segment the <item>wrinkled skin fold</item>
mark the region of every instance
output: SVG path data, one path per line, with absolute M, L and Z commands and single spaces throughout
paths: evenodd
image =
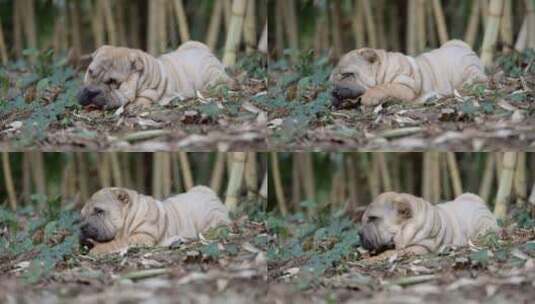
M 335 85 L 332 93 L 335 105 L 340 104 L 345 99 L 351 99 L 360 98 L 363 105 L 374 106 L 382 103 L 390 99 L 400 100 L 404 102 L 424 102 L 431 96 L 448 96 L 453 94 L 454 90 L 471 83 L 483 83 L 487 81 L 483 66 L 478 56 L 465 42 L 458 40 L 451 40 L 438 49 L 424 53 L 416 57 L 412 57 L 399 53 L 376 49 L 366 48 L 351 51 L 342 57 L 330 76 L 330 81 Z
M 197 239 L 199 234 L 213 227 L 230 223 L 228 211 L 212 189 L 202 186 L 197 186 L 184 193 L 173 196 L 163 201 L 159 201 L 151 197 L 140 194 L 132 190 L 121 188 L 105 188 L 95 193 L 85 204 L 81 212 L 82 223 L 80 241 L 82 245 L 90 245 L 92 254 L 103 254 L 121 251 L 126 249 L 130 246 L 168 246 L 177 241 L 185 241 Z
M 206 45 L 199 42 L 189 41 L 180 46 L 177 50 L 156 58 L 140 50 L 121 47 L 105 46 L 100 47 L 93 55 L 93 59 L 86 72 L 84 80 L 84 85 L 78 92 L 78 101 L 82 106 L 93 105 L 99 108 L 112 109 L 131 104 L 143 107 L 149 106 L 154 103 L 165 105 L 174 99 L 184 100 L 195 97 L 197 91 L 204 91 L 221 84 L 226 84 L 230 85 L 234 83 L 226 73 L 223 65 L 215 56 Z
M 363 247 L 373 254 L 378 254 L 388 249 L 407 250 L 415 254 L 422 254 L 436 252 L 446 246 L 466 246 L 469 240 L 474 239 L 490 231 L 496 231 L 498 228 L 496 219 L 482 199 L 476 195 L 469 193 L 462 194 L 453 201 L 434 205 L 422 199 L 406 193 L 387 192 L 380 195 L 368 206 L 362 218 L 362 226 L 359 234 Z

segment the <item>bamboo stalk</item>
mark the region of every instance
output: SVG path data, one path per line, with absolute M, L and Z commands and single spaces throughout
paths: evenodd
M 447 152 L 447 161 L 448 167 L 450 174 L 453 187 L 454 196 L 456 197 L 461 195 L 463 192 L 462 188 L 462 184 L 458 167 L 456 159 L 455 154 L 454 152 Z
M 330 1 L 329 9 L 331 13 L 332 29 L 331 33 L 333 38 L 333 43 L 332 47 L 334 56 L 338 58 L 342 55 L 343 49 L 342 39 L 340 30 L 342 17 L 341 16 L 340 0 Z
M 0 19 L 0 58 L 3 65 L 7 65 L 8 61 L 8 55 L 5 40 L 3 30 L 1 17 Z
M 248 0 L 234 0 L 232 8 L 232 16 L 230 25 L 227 34 L 227 38 L 225 46 L 225 51 L 223 59 L 224 66 L 231 66 L 236 63 L 236 59 L 238 48 L 240 43 L 247 1 Z
M 355 47 L 357 48 L 361 48 L 364 46 L 365 40 L 365 35 L 364 14 L 364 10 L 362 6 L 362 2 L 359 0 L 355 0 L 354 3 L 354 17 L 351 19 L 353 20 L 352 25 L 353 31 L 355 38 Z
M 264 175 L 261 186 L 259 192 L 260 197 L 264 199 L 267 199 L 268 197 L 268 176 L 267 171 Z
M 299 203 L 301 202 L 301 189 L 305 187 L 301 185 L 302 181 L 301 174 L 301 165 L 300 163 L 301 159 L 296 152 L 292 158 L 292 180 L 291 203 L 295 210 L 299 211 L 300 209 Z
M 111 45 L 117 45 L 117 36 L 116 25 L 114 19 L 110 1 L 104 0 L 100 0 L 106 26 L 106 31 L 108 36 L 108 40 Z
M 271 152 L 272 173 L 273 183 L 274 181 L 275 194 L 277 199 L 279 210 L 284 217 L 289 213 L 286 204 L 282 183 L 280 171 L 279 166 L 278 156 L 276 152 Z
M 257 186 L 258 180 L 257 182 L 256 157 L 256 152 L 247 152 L 246 160 L 245 165 L 245 174 L 244 174 L 247 191 L 247 196 L 250 200 L 257 196 L 257 190 L 258 192 Z
M 206 43 L 210 49 L 214 50 L 216 46 L 220 29 L 221 22 L 224 14 L 223 8 L 224 2 L 222 1 L 215 1 L 207 32 L 206 39 Z
M 490 0 L 489 10 L 487 20 L 482 48 L 481 59 L 483 64 L 487 67 L 491 65 L 493 60 L 493 56 L 494 50 L 498 35 L 498 31 L 501 18 L 503 11 L 503 0 Z
M 493 155 L 487 154 L 487 157 L 483 174 L 483 176 L 479 191 L 479 195 L 485 202 L 489 202 L 490 196 L 491 188 L 494 177 L 495 169 L 495 159 Z
M 32 172 L 31 165 L 31 161 L 30 157 L 29 152 L 24 152 L 23 154 L 22 169 L 22 200 L 30 198 L 31 192 L 31 170 Z
M 422 156 L 423 160 L 422 173 L 421 175 L 423 180 L 422 185 L 422 190 L 421 188 L 422 196 L 426 201 L 431 201 L 431 180 L 432 172 L 430 162 L 430 152 L 424 152 Z
M 370 161 L 367 162 L 367 171 L 369 172 L 368 177 L 368 183 L 372 199 L 378 196 L 380 192 L 380 170 L 379 165 L 375 158 L 372 157 Z
M 527 199 L 527 192 L 526 169 L 526 152 L 518 152 L 517 157 L 517 161 L 515 170 L 514 183 L 514 190 L 516 198 L 516 203 L 517 207 L 521 208 L 524 206 Z
M 157 199 L 161 199 L 162 197 L 162 184 L 161 180 L 162 178 L 162 174 L 160 173 L 161 163 L 161 159 L 162 155 L 161 152 L 156 152 L 152 154 L 153 159 L 152 164 L 152 196 L 156 198 Z
M 120 165 L 118 157 L 117 152 L 108 152 L 110 153 L 110 157 L 111 171 L 113 180 L 116 187 L 123 187 L 124 185 L 120 167 Z
M 186 152 L 178 152 L 180 164 L 184 181 L 184 186 L 187 192 L 189 190 L 193 187 L 193 183 L 194 184 L 190 165 L 187 154 Z
M 162 152 L 161 157 L 160 165 L 161 183 L 161 191 L 162 198 L 166 198 L 170 196 L 172 186 L 171 169 L 172 169 L 170 153 L 168 152 Z
M 525 4 L 527 12 L 526 11 L 527 21 L 527 41 L 526 46 L 529 48 L 535 48 L 535 4 L 530 0 L 525 0 Z
M 369 0 L 362 0 L 362 5 L 364 10 L 364 14 L 366 25 L 367 32 L 368 42 L 369 47 L 374 48 L 378 47 L 377 46 L 377 42 L 376 29 L 375 23 L 372 12 L 371 5 Z
M 263 29 L 262 34 L 259 40 L 258 45 L 258 51 L 262 53 L 267 54 L 268 52 L 268 23 L 266 22 Z
M 416 35 L 417 19 L 416 17 L 417 13 L 416 6 L 417 0 L 408 0 L 407 4 L 408 8 L 407 13 L 407 17 L 406 42 L 406 48 L 409 55 L 414 55 L 416 52 Z
M 174 0 L 174 5 L 177 21 L 178 21 L 180 37 L 182 42 L 183 43 L 190 40 L 190 36 L 188 23 L 183 4 L 183 0 Z
M 431 175 L 431 199 L 432 203 L 436 203 L 440 201 L 441 188 L 440 185 L 441 185 L 440 178 L 440 153 L 436 151 L 429 152 L 430 154 L 430 164 L 432 172 Z
M 183 192 L 182 183 L 182 179 L 180 175 L 180 167 L 178 157 L 179 156 L 175 153 L 171 153 L 171 166 L 173 182 L 173 186 L 174 192 L 178 193 Z M 219 192 L 217 191 L 213 190 L 217 193 Z
M 253 53 L 255 51 L 257 43 L 256 38 L 256 4 L 255 0 L 247 0 L 247 4 L 246 13 L 245 17 L 243 30 L 244 36 L 244 40 L 246 47 L 246 53 L 249 54 Z
M 531 189 L 531 193 L 529 198 L 528 200 L 530 204 L 531 210 L 531 217 L 534 218 L 535 218 L 535 183 L 534 183 Z
M 24 31 L 26 36 L 27 44 L 29 48 L 37 49 L 37 40 L 35 22 L 36 18 L 35 17 L 35 13 L 34 0 L 23 0 L 24 12 L 23 11 L 24 19 L 23 17 L 24 27 Z M 35 60 L 35 57 L 30 59 Z
M 314 156 L 310 153 L 302 153 L 303 161 L 303 173 L 302 175 L 303 179 L 303 183 L 305 190 L 305 195 L 307 200 L 311 201 L 315 201 L 316 197 L 315 180 L 314 172 L 314 168 L 312 156 Z
M 345 154 L 346 157 L 345 162 L 347 169 L 347 176 L 349 200 L 349 209 L 352 211 L 357 204 L 358 200 L 358 191 L 357 174 L 354 159 L 352 154 Z
M 472 48 L 474 45 L 478 29 L 480 17 L 480 10 L 481 12 L 480 4 L 480 0 L 474 0 L 472 3 L 471 11 L 468 24 L 467 29 L 465 33 L 464 39 Z
M 503 11 L 503 17 L 501 21 L 500 29 L 500 33 L 501 39 L 503 43 L 503 51 L 507 53 L 511 51 L 513 46 L 513 32 L 512 15 L 511 17 L 512 11 L 512 0 L 505 0 Z
M 23 44 L 22 39 L 22 27 L 21 23 L 22 23 L 21 19 L 23 18 L 21 10 L 22 1 L 14 1 L 13 4 L 13 35 L 15 55 L 19 59 L 22 55 Z
M 283 15 L 282 15 L 284 22 L 287 36 L 289 45 L 291 49 L 295 51 L 299 49 L 298 36 L 298 30 L 297 19 L 295 10 L 296 2 L 295 0 L 282 0 L 281 3 L 281 7 Z
M 225 205 L 232 211 L 236 209 L 238 202 L 239 197 L 239 192 L 241 187 L 244 174 L 244 170 L 246 157 L 247 154 L 244 152 L 234 152 L 231 154 L 232 160 L 230 174 L 226 192 Z
M 32 164 L 33 169 L 32 171 L 32 175 L 35 187 L 37 193 L 44 195 L 47 195 L 46 189 L 45 174 L 43 158 L 43 152 L 31 152 Z
M 423 52 L 425 48 L 426 44 L 426 35 L 425 16 L 425 12 L 426 0 L 418 0 L 416 4 L 416 11 L 417 25 L 416 29 L 415 29 L 417 33 L 416 37 L 417 53 Z
M 280 55 L 284 54 L 283 53 L 284 45 L 284 29 L 285 27 L 283 22 L 277 22 L 275 24 L 275 29 L 276 53 Z M 284 0 L 276 0 L 275 5 L 276 14 L 279 16 L 283 16 L 283 20 L 284 22 Z
M 76 60 L 81 56 L 82 50 L 82 44 L 81 40 L 82 34 L 80 26 L 80 7 L 79 2 L 74 2 L 66 4 L 69 5 L 70 22 L 71 26 L 71 32 L 70 30 L 72 45 L 73 56 Z
M 519 51 L 520 52 L 524 50 L 527 44 L 528 35 L 527 30 L 528 22 L 528 18 L 527 15 L 524 19 L 522 24 L 514 46 L 515 50 Z
M 88 182 L 87 178 L 89 175 L 87 168 L 85 154 L 77 151 L 75 155 L 77 164 L 78 172 L 77 176 L 78 180 L 78 187 L 80 195 L 80 201 L 85 202 L 89 196 L 88 186 Z
M 110 165 L 109 154 L 105 153 L 99 153 L 97 156 L 99 165 L 98 168 L 98 173 L 101 187 L 110 187 L 111 185 Z
M 104 44 L 104 34 L 103 23 L 104 23 L 102 15 L 102 11 L 103 11 L 101 6 L 102 2 L 99 0 L 93 6 L 93 2 L 89 2 L 89 10 L 94 12 L 91 19 L 91 23 L 93 35 L 95 43 L 95 49 L 98 48 Z
M 444 13 L 442 9 L 442 5 L 440 0 L 433 0 L 433 10 L 436 22 L 436 26 L 438 31 L 440 42 L 442 44 L 446 43 L 449 39 L 447 30 L 447 26 L 445 20 Z
M 516 152 L 505 152 L 503 158 L 503 166 L 499 182 L 494 211 L 494 215 L 499 219 L 503 220 L 506 216 L 507 210 L 507 204 L 511 193 L 513 181 L 515 164 L 516 160 Z
M 11 169 L 9 157 L 9 153 L 7 152 L 2 152 L 2 164 L 4 180 L 5 185 L 8 196 L 9 203 L 12 210 L 16 210 L 17 208 L 17 203 L 14 184 Z
M 374 155 L 378 164 L 382 182 L 384 192 L 385 191 L 392 191 L 392 185 L 390 175 L 385 157 L 385 154 L 381 152 L 377 152 L 379 153 L 374 153 Z
M 226 157 L 225 153 L 221 152 L 217 152 L 212 175 L 210 185 L 211 189 L 218 193 L 221 187 L 222 182 L 224 174 L 225 162 L 225 157 Z

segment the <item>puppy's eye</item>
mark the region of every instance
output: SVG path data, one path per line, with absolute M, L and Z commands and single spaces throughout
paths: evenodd
M 379 217 L 375 216 L 369 216 L 368 219 L 368 221 L 372 222 L 375 221 L 379 220 Z
M 347 73 L 342 73 L 341 75 L 343 80 L 344 79 L 352 77 L 355 77 L 355 73 L 349 72 L 345 72 Z
M 105 84 L 110 86 L 115 85 L 118 83 L 117 79 L 113 78 L 108 79 L 105 83 Z
M 94 214 L 98 215 L 102 215 L 104 214 L 104 210 L 100 208 L 96 207 L 94 209 Z

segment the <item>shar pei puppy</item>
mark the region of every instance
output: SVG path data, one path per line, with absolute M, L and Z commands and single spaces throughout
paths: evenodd
M 408 194 L 402 193 L 388 192 L 380 195 L 368 206 L 363 215 L 362 222 L 362 227 L 359 233 L 363 247 L 373 254 L 377 254 L 389 249 L 403 250 L 413 254 L 422 254 L 436 252 L 446 246 L 462 246 L 467 245 L 469 240 L 475 239 L 489 231 L 496 231 L 498 227 L 496 219 L 490 211 L 483 200 L 477 195 L 466 193 L 449 202 L 433 205 L 421 198 Z
M 145 107 L 155 103 L 165 105 L 175 98 L 184 99 L 195 97 L 197 91 L 204 91 L 221 84 L 226 84 L 230 85 L 234 83 L 226 73 L 223 65 L 215 56 L 206 45 L 199 42 L 190 41 L 183 44 L 175 51 L 168 53 L 156 58 L 140 50 L 122 47 L 102 46 L 92 55 L 93 59 L 88 68 L 84 80 L 84 85 L 78 93 L 78 101 L 82 106 L 93 105 L 99 108 L 110 109 L 117 108 L 129 104 Z
M 400 53 L 368 48 L 364 48 L 352 51 L 343 56 L 331 74 L 330 79 L 334 86 L 332 94 L 334 98 L 334 105 L 339 106 L 346 99 L 353 99 L 361 97 L 361 103 L 366 106 L 374 106 L 390 99 L 400 100 L 406 102 L 425 102 L 429 97 L 452 95 L 455 89 L 459 88 L 466 84 L 477 83 L 482 83 L 487 81 L 483 66 L 479 58 L 469 45 L 459 40 L 453 40 L 446 43 L 439 48 L 422 54 L 414 58 Z
M 173 196 L 163 201 L 159 201 L 149 196 L 140 194 L 135 191 L 122 188 L 104 188 L 94 194 L 85 204 L 81 212 L 82 223 L 81 228 L 81 243 L 91 246 L 90 254 L 103 254 L 122 251 L 131 246 L 168 246 L 178 241 L 185 241 L 197 239 L 199 234 L 213 227 L 230 223 L 228 210 L 222 203 L 213 190 L 203 186 L 197 186 L 184 193 Z

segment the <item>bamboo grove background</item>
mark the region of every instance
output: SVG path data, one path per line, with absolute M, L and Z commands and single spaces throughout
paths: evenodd
M 318 210 L 331 209 L 353 211 L 365 206 L 380 193 L 388 191 L 407 192 L 424 198 L 433 203 L 450 200 L 464 192 L 470 192 L 478 194 L 492 207 L 498 218 L 504 219 L 511 207 L 528 208 L 535 216 L 535 154 L 525 152 L 481 153 L 428 152 L 422 153 L 270 153 L 270 185 L 268 209 L 275 210 L 284 215 L 297 212 L 304 212 L 310 215 Z
M 53 49 L 55 54 L 68 53 L 71 59 L 76 59 L 83 54 L 88 54 L 100 46 L 105 44 L 143 49 L 154 55 L 160 54 L 170 49 L 174 49 L 181 43 L 191 39 L 205 42 L 213 50 L 225 49 L 224 63 L 231 66 L 234 62 L 236 49 L 250 52 L 258 48 L 263 52 L 267 52 L 267 21 L 265 0 L 71 0 L 67 1 L 37 0 L 0 0 L 0 57 L 5 65 L 10 59 L 22 57 L 25 49 Z
M 316 54 L 330 50 L 335 58 L 349 50 L 362 47 L 379 48 L 403 52 L 413 55 L 428 49 L 437 47 L 450 39 L 462 39 L 482 53 L 483 61 L 487 64 L 492 58 L 492 53 L 495 47 L 504 51 L 515 49 L 521 51 L 535 46 L 535 2 L 531 0 L 402 0 L 398 1 L 380 0 L 276 0 L 268 2 L 270 20 L 276 21 L 270 28 L 270 50 L 273 56 L 280 56 L 285 49 L 303 50 L 314 49 Z
M 2 171 L 0 175 L 0 204 L 5 207 L 9 206 L 13 210 L 33 203 L 42 206 L 47 200 L 60 196 L 64 208 L 73 208 L 81 206 L 92 194 L 101 188 L 113 186 L 129 188 L 162 199 L 167 197 L 171 194 L 183 192 L 195 185 L 207 185 L 217 192 L 227 206 L 232 209 L 249 210 L 254 209 L 263 210 L 263 202 L 267 197 L 267 155 L 253 152 L 218 153 L 188 153 L 184 152 L 170 153 L 165 152 L 149 153 L 48 153 L 35 152 L 13 153 L 2 152 Z

